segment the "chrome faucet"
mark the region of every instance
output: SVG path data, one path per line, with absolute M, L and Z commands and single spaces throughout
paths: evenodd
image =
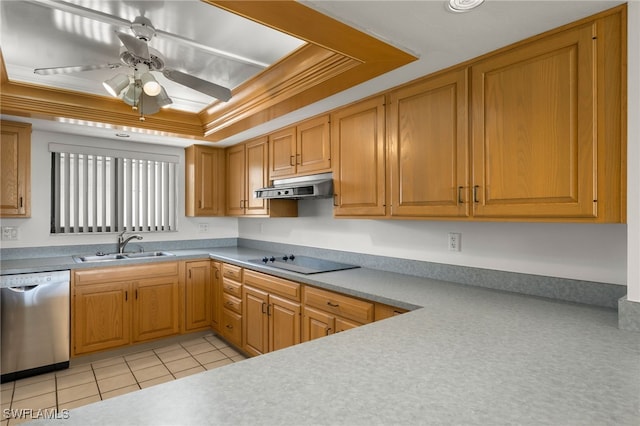
M 118 237 L 118 253 L 122 254 L 123 253 L 125 248 L 129 241 L 135 238 L 142 241 L 143 237 L 137 234 L 132 235 L 125 239 L 124 236 L 126 232 L 127 231 L 123 231 Z

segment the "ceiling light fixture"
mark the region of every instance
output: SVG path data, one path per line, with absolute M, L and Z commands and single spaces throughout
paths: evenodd
M 115 97 L 119 97 L 120 93 L 129 86 L 130 82 L 129 77 L 124 74 L 120 73 L 109 79 L 103 82 L 103 85 L 109 94 Z
M 452 12 L 459 13 L 467 12 L 481 5 L 484 0 L 448 0 L 446 4 L 448 10 Z
M 159 94 L 157 95 L 156 100 L 158 105 L 162 108 L 166 108 L 170 106 L 173 102 L 172 102 L 171 98 L 169 98 L 164 88 L 162 86 Z
M 163 88 L 150 73 L 147 72 L 141 75 L 142 86 L 145 93 L 150 96 L 156 96 L 162 92 Z

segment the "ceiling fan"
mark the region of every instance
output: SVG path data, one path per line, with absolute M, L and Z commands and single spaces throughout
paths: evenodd
M 172 103 L 165 90 L 155 79 L 151 72 L 160 72 L 168 79 L 184 86 L 226 102 L 232 97 L 230 89 L 183 72 L 166 67 L 162 54 L 147 44 L 157 33 L 150 20 L 142 16 L 137 16 L 131 24 L 130 28 L 134 36 L 122 32 L 116 31 L 117 36 L 123 44 L 119 53 L 120 62 L 96 65 L 85 65 L 42 68 L 35 69 L 34 73 L 41 75 L 61 74 L 103 69 L 116 69 L 126 66 L 132 70 L 132 75 L 118 74 L 102 83 L 111 96 L 120 97 L 135 110 L 140 110 L 140 120 L 144 122 L 144 115 L 153 114 Z

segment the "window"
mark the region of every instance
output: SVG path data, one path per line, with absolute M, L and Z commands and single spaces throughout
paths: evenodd
M 177 194 L 177 184 L 176 171 L 178 160 L 177 156 L 129 151 L 117 151 L 108 149 L 50 143 L 49 147 L 52 163 L 51 196 L 51 234 L 86 233 L 103 233 L 129 231 L 139 231 L 162 232 L 176 230 Z

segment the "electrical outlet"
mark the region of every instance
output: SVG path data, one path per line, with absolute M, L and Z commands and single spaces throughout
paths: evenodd
M 10 226 L 3 226 L 2 228 L 2 232 L 1 239 L 6 241 L 13 240 L 17 240 L 18 238 L 18 227 Z
M 199 223 L 198 226 L 198 232 L 201 233 L 207 233 L 208 231 L 208 224 L 206 223 Z
M 448 236 L 448 247 L 449 251 L 457 251 L 457 252 L 461 251 L 461 233 L 449 233 Z

